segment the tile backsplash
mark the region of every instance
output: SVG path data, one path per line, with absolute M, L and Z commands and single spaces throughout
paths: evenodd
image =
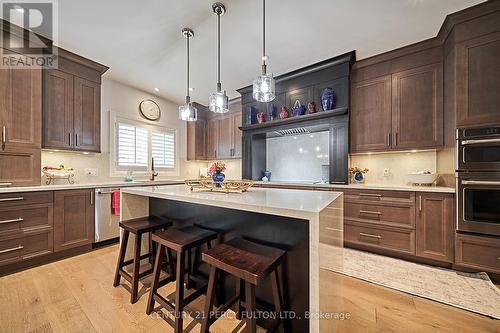
M 365 176 L 365 182 L 375 184 L 408 184 L 407 174 L 412 172 L 427 171 L 447 175 L 454 173 L 453 154 L 453 149 L 438 151 L 427 151 L 405 152 L 370 154 L 350 155 L 350 167 L 368 168 L 369 172 Z
M 266 165 L 268 170 L 272 172 L 271 181 L 318 182 L 322 180 L 322 165 L 329 165 L 329 131 L 273 138 L 266 139 Z

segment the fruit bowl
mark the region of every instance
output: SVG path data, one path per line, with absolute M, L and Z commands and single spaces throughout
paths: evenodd
M 413 184 L 428 185 L 432 185 L 436 180 L 438 176 L 436 173 L 424 172 L 417 172 L 413 173 L 408 173 L 408 178 L 409 182 Z

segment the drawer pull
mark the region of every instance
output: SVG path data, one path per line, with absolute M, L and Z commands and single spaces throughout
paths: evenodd
M 378 216 L 382 215 L 382 212 L 373 211 L 361 210 L 358 212 L 361 214 L 365 214 L 380 215 Z
M 3 182 L 5 183 L 0 183 L 0 187 L 7 187 L 12 185 L 12 183 L 10 182 Z
M 11 252 L 23 249 L 24 247 L 20 245 L 14 248 L 3 250 L 0 251 L 0 254 L 2 254 Z
M 382 236 L 378 235 L 374 235 L 365 233 L 361 233 L 360 231 L 359 236 L 372 238 L 381 239 L 382 239 Z
M 22 197 L 13 197 L 9 198 L 2 198 L 1 197 L 0 202 L 15 201 L 19 201 L 25 199 Z
M 383 196 L 380 194 L 374 194 L 364 193 L 360 193 L 359 196 L 362 197 L 369 197 L 380 198 Z
M 16 222 L 20 222 L 24 220 L 23 218 L 15 218 L 17 219 L 13 219 L 0 221 L 0 224 L 4 224 Z

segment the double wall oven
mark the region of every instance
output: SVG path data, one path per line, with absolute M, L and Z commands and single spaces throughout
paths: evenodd
M 457 229 L 460 231 L 500 236 L 500 126 L 498 127 L 491 127 L 464 129 L 457 129 L 457 184 Z

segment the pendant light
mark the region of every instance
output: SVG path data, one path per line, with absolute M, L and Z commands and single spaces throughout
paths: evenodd
M 266 62 L 268 58 L 266 54 L 266 42 L 265 37 L 266 33 L 265 16 L 265 0 L 263 0 L 263 19 L 262 26 L 263 30 L 262 47 L 262 60 L 261 75 L 253 81 L 253 98 L 260 102 L 269 102 L 275 99 L 275 80 L 272 73 L 267 74 L 267 66 Z
M 192 104 L 190 98 L 190 86 L 189 82 L 190 74 L 190 53 L 189 44 L 190 38 L 194 37 L 194 32 L 189 28 L 184 28 L 182 31 L 183 36 L 186 38 L 187 44 L 186 42 L 187 60 L 187 87 L 185 101 L 184 105 L 179 106 L 179 119 L 190 122 L 197 120 L 197 109 Z
M 213 12 L 217 15 L 217 80 L 217 91 L 209 95 L 209 110 L 216 113 L 225 113 L 229 111 L 228 106 L 228 96 L 226 95 L 226 91 L 222 91 L 221 87 L 220 70 L 220 54 L 221 50 L 220 29 L 220 18 L 226 12 L 225 6 L 221 3 L 217 2 L 212 5 Z

